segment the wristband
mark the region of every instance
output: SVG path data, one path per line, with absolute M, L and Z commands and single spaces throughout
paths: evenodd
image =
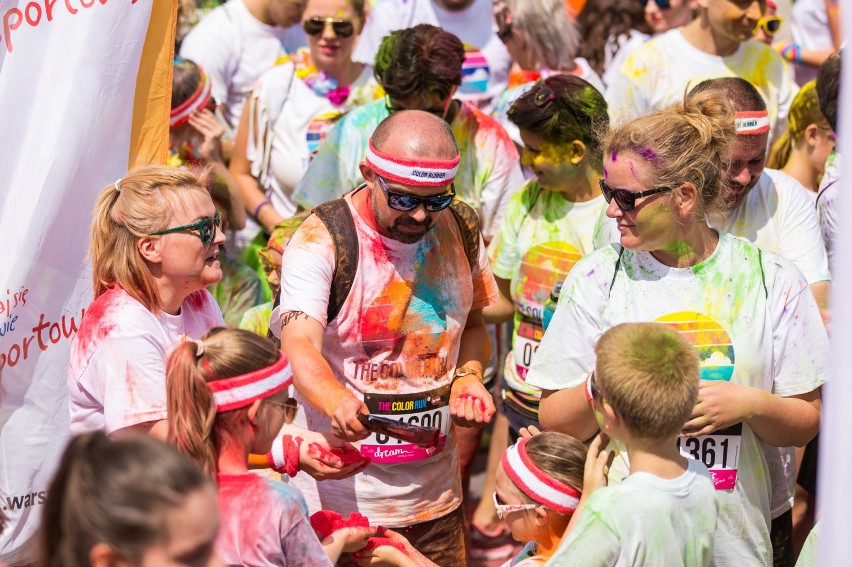
M 264 206 L 271 205 L 270 201 L 268 200 L 264 200 L 264 201 L 258 204 L 255 209 L 253 215 L 252 215 L 254 219 L 259 220 L 258 215 L 260 211 Z
M 286 474 L 292 478 L 299 472 L 299 468 L 300 446 L 303 441 L 301 437 L 293 437 L 290 435 L 285 435 L 274 443 L 271 450 L 266 456 L 268 465 L 274 470 L 281 474 Z

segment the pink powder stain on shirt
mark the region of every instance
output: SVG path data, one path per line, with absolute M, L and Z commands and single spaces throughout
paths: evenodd
M 117 286 L 113 286 L 92 302 L 86 310 L 75 338 L 76 342 L 75 353 L 85 356 L 91 348 L 101 342 L 118 326 L 114 318 L 115 313 L 120 310 L 122 303 L 124 303 L 123 290 Z

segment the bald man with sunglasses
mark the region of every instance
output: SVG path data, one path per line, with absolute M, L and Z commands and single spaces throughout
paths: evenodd
M 295 233 L 282 257 L 281 303 L 272 316 L 269 328 L 280 331 L 282 348 L 291 361 L 297 397 L 305 408 L 295 421 L 316 430 L 331 429 L 338 438 L 353 442 L 372 463 L 362 473 L 343 481 L 324 481 L 319 492 L 313 479 L 297 477 L 292 480 L 305 495 L 311 511 L 331 508 L 344 516 L 357 510 L 374 524 L 398 529 L 420 552 L 439 565 L 466 565 L 461 482 L 455 427 L 484 427 L 496 410 L 481 380 L 490 352 L 481 309 L 497 301 L 498 293 L 473 210 L 455 200 L 454 180 L 460 156 L 449 124 L 425 111 L 399 111 L 378 124 L 360 167 L 365 182 L 336 202 L 322 206 Z M 374 418 L 424 427 L 437 436 L 437 443 L 421 446 L 371 422 Z M 334 215 L 326 216 L 330 207 L 336 207 Z

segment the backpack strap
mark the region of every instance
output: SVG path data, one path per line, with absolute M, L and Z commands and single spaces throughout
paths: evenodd
M 476 211 L 467 204 L 459 200 L 455 200 L 450 207 L 454 217 L 459 227 L 468 262 L 472 272 L 477 268 L 478 263 L 480 240 L 480 225 Z
M 313 209 L 313 213 L 322 221 L 332 238 L 335 252 L 335 265 L 333 273 L 327 312 L 327 324 L 331 322 L 339 313 L 347 297 L 354 282 L 359 260 L 359 245 L 356 227 L 349 207 L 343 197 L 324 203 Z

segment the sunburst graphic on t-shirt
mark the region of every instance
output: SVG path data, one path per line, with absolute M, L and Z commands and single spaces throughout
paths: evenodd
M 459 93 L 468 95 L 477 94 L 483 94 L 487 92 L 491 72 L 487 59 L 479 49 L 466 43 L 465 48 L 465 58 L 462 67 L 462 83 L 459 89 Z
M 550 241 L 532 246 L 523 256 L 519 265 L 519 270 L 514 292 L 519 309 L 525 316 L 541 319 L 541 310 L 557 281 L 563 280 L 573 267 L 582 257 L 581 252 L 571 244 L 561 241 Z
M 734 347 L 729 334 L 718 322 L 702 314 L 695 312 L 675 312 L 659 318 L 655 320 L 679 332 L 691 342 L 697 349 L 700 361 L 700 378 L 704 380 L 722 380 L 729 381 L 733 374 L 735 362 Z
M 404 280 L 389 284 L 364 311 L 361 322 L 361 342 L 366 355 L 371 359 L 387 352 L 385 360 L 401 360 L 404 365 L 419 368 L 421 360 L 426 357 L 435 356 L 441 351 L 446 339 L 447 324 L 445 311 L 439 295 L 423 287 L 415 287 Z
M 334 125 L 337 119 L 342 114 L 336 110 L 320 114 L 314 118 L 308 123 L 306 134 L 306 142 L 310 160 L 311 160 L 318 150 L 319 146 L 326 138 L 328 133 Z

